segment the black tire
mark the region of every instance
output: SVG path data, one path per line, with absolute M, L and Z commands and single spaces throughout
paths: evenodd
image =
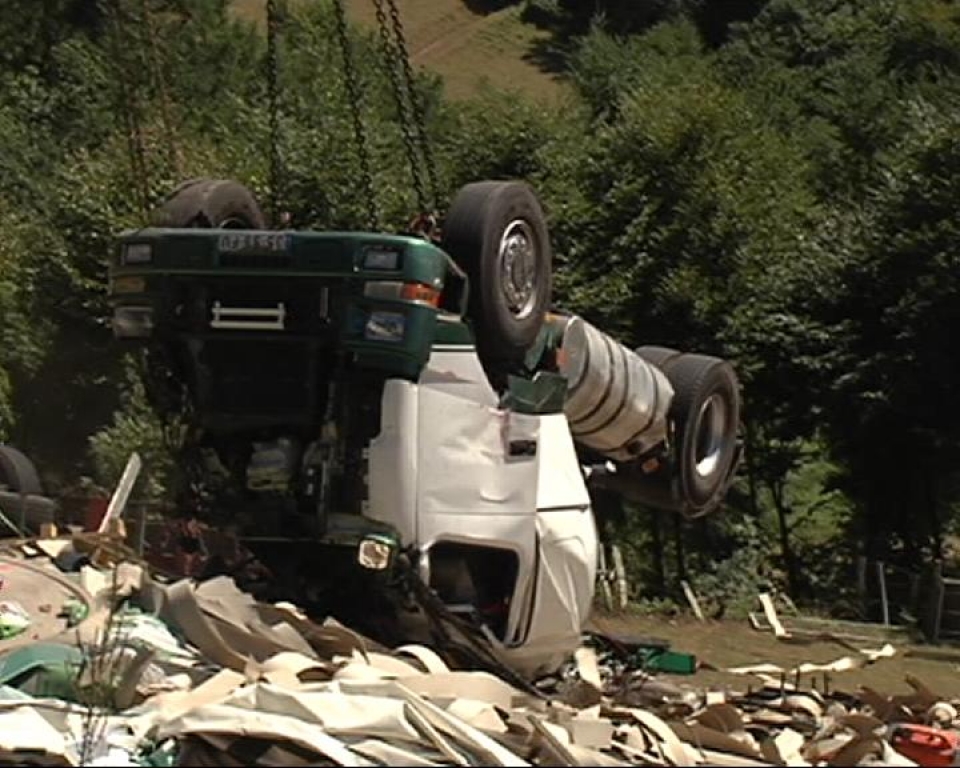
M 54 500 L 41 495 L 22 495 L 18 493 L 7 491 L 0 491 L 0 509 L 13 524 L 22 527 L 25 533 L 37 534 L 43 524 L 56 522 L 57 518 L 58 506 Z M 9 533 L 4 533 L 9 527 L 4 523 L 0 521 L 0 537 L 12 535 L 13 531 Z
M 635 353 L 647 362 L 663 370 L 673 360 L 683 354 L 677 350 L 670 348 L 658 346 L 641 346 L 635 350 Z
M 681 497 L 689 509 L 709 511 L 727 489 L 738 455 L 737 435 L 740 416 L 740 396 L 737 376 L 729 363 L 714 357 L 690 354 L 681 356 L 671 361 L 666 372 L 675 393 L 670 412 L 675 428 L 675 471 Z
M 478 350 L 486 363 L 510 366 L 521 361 L 541 330 L 551 299 L 552 275 L 552 252 L 545 217 L 539 201 L 530 186 L 521 182 L 484 181 L 464 186 L 454 198 L 444 223 L 442 245 L 468 275 L 470 290 L 468 313 L 476 334 Z M 503 263 L 512 248 L 511 267 Z
M 188 181 L 176 188 L 154 212 L 151 218 L 152 225 L 157 227 L 180 228 L 267 229 L 267 219 L 249 188 L 235 181 L 200 178 Z
M 672 426 L 670 455 L 657 471 L 646 475 L 638 466 L 626 467 L 604 484 L 638 504 L 678 513 L 690 518 L 702 517 L 717 508 L 731 482 L 739 460 L 741 447 L 737 438 L 740 412 L 740 396 L 737 378 L 730 364 L 717 358 L 699 355 L 677 354 L 665 348 L 652 348 L 662 350 L 663 354 L 652 353 L 642 357 L 663 370 L 675 392 L 667 417 Z M 718 422 L 711 422 L 710 415 L 718 416 Z M 712 435 L 714 439 L 705 443 L 704 438 Z
M 19 494 L 38 495 L 43 495 L 43 490 L 38 473 L 33 463 L 20 451 L 10 445 L 0 445 L 0 485 L 5 486 L 11 491 Z

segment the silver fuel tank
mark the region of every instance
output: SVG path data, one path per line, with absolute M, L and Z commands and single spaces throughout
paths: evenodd
M 568 381 L 567 397 L 564 408 L 574 440 L 614 461 L 631 461 L 665 440 L 667 432 L 667 415 L 674 393 L 673 388 L 664 374 L 618 342 L 575 315 L 566 325 L 558 358 L 560 371 Z

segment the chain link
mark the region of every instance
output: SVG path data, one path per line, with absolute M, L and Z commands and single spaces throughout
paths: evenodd
M 373 0 L 375 7 L 382 47 L 385 56 L 387 69 L 393 89 L 393 93 L 397 106 L 400 126 L 413 180 L 418 206 L 422 212 L 429 210 L 417 149 L 416 137 L 411 129 L 412 117 L 409 111 L 398 64 L 400 54 L 390 36 L 386 11 L 384 9 L 384 0 Z
M 343 62 L 345 84 L 352 115 L 355 141 L 363 186 L 366 199 L 369 228 L 374 232 L 380 228 L 380 213 L 374 189 L 374 184 L 369 159 L 366 133 L 362 115 L 361 97 L 351 44 L 348 34 L 344 0 L 334 0 L 337 31 Z
M 282 186 L 283 164 L 280 131 L 280 110 L 278 41 L 281 19 L 277 0 L 266 0 L 267 45 L 266 58 L 266 74 L 268 93 L 270 161 L 270 208 L 273 227 L 278 226 L 282 197 Z
M 414 119 L 413 125 L 416 132 L 423 158 L 433 204 L 430 208 L 422 207 L 424 213 L 436 210 L 439 202 L 439 189 L 435 164 L 427 134 L 424 108 L 415 85 L 415 79 L 406 42 L 399 10 L 395 0 L 387 0 L 392 23 L 398 59 L 403 69 L 405 83 Z

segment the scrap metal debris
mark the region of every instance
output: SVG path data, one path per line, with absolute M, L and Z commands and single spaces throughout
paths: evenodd
M 86 608 L 69 626 L 65 619 L 32 645 L 0 645 L 0 764 L 173 766 L 388 765 L 438 766 L 613 765 L 734 765 L 738 766 L 951 764 L 958 752 L 958 703 L 943 700 L 920 681 L 910 678 L 911 695 L 888 697 L 866 688 L 857 695 L 798 690 L 783 679 L 790 670 L 761 666 L 737 671 L 761 679 L 762 687 L 738 694 L 699 691 L 655 676 L 669 649 L 662 641 L 593 636 L 559 675 L 524 689 L 489 673 L 451 667 L 441 649 L 412 646 L 385 649 L 336 622 L 315 623 L 293 605 L 260 603 L 226 577 L 165 583 L 137 563 L 104 561 L 123 550 L 102 546 L 96 564 L 60 557 L 70 546 L 44 541 L 21 547 L 21 556 L 3 559 L 10 602 L 19 598 L 9 585 L 47 584 L 45 622 L 58 611 L 48 585 L 60 588 L 60 602 Z M 837 672 L 893 655 L 891 647 L 815 667 Z M 670 660 L 680 674 L 697 661 L 677 653 Z M 80 569 L 61 574 L 53 560 Z

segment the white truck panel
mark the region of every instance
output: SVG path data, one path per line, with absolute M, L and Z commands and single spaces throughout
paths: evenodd
M 422 525 L 431 515 L 455 513 L 464 516 L 499 514 L 532 515 L 537 506 L 538 456 L 509 456 L 509 446 L 512 441 L 538 441 L 539 419 L 534 416 L 512 413 L 476 403 L 422 384 L 419 389 L 419 460 L 418 511 Z M 421 541 L 430 538 L 425 532 L 421 532 Z
M 537 505 L 539 510 L 558 509 L 590 508 L 591 503 L 568 424 L 566 418 L 562 413 L 540 416 L 539 467 Z
M 517 670 L 530 675 L 554 669 L 579 646 L 582 632 L 592 607 L 597 567 L 598 540 L 592 512 L 588 509 L 540 511 L 537 516 L 538 543 L 540 556 L 529 629 L 521 644 L 512 648 L 500 646 L 498 651 L 504 661 Z
M 518 558 L 518 574 L 512 597 L 504 643 L 493 642 L 506 663 L 531 673 L 557 664 L 577 647 L 592 604 L 597 568 L 598 538 L 590 501 L 565 415 L 537 416 L 500 410 L 475 353 L 462 350 L 435 352 L 419 384 L 389 380 L 384 390 L 381 434 L 370 444 L 370 516 L 394 525 L 405 543 L 416 545 L 426 556 L 421 559 L 421 575 L 429 584 L 429 549 L 440 541 L 511 550 Z M 537 446 L 533 455 L 511 455 L 511 444 Z
M 382 400 L 381 433 L 369 444 L 369 505 L 366 513 L 369 517 L 394 526 L 405 545 L 416 542 L 418 538 L 417 523 L 417 486 L 419 453 L 416 449 L 418 442 L 418 406 L 417 385 L 401 380 L 388 380 L 385 384 Z

